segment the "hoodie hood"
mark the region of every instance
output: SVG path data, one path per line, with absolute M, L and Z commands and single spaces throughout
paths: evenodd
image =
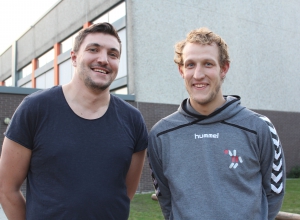
M 185 99 L 181 104 L 178 109 L 178 112 L 185 116 L 186 117 L 188 121 L 193 122 L 199 124 L 205 124 L 214 123 L 229 119 L 245 108 L 240 105 L 240 97 L 238 96 L 224 96 L 224 97 L 226 101 L 223 105 L 207 116 L 202 115 L 193 109 L 189 102 L 189 99 Z

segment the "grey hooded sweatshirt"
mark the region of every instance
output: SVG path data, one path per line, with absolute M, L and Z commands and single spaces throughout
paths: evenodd
M 274 127 L 268 118 L 241 106 L 239 97 L 228 96 L 224 105 L 208 116 L 199 115 L 190 105 L 188 99 L 184 100 L 176 112 L 159 121 L 151 130 L 149 135 L 148 156 L 156 193 L 165 219 L 186 220 L 230 220 L 234 219 L 257 220 L 274 219 L 281 207 L 284 194 L 285 177 L 284 156 L 279 138 Z

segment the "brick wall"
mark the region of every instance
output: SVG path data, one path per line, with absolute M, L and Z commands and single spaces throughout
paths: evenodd
M 7 94 L 0 94 L 0 135 L 1 151 L 2 149 L 2 145 L 4 137 L 3 133 L 4 133 L 7 127 L 7 126 L 4 122 L 4 118 L 9 117 L 7 118 L 11 118 L 15 110 L 21 102 L 26 95 Z
M 300 113 L 257 110 L 256 112 L 260 113 L 268 117 L 272 121 L 276 128 L 281 140 L 283 147 L 286 159 L 287 171 L 289 171 L 292 167 L 296 165 L 300 165 L 300 136 L 298 135 L 300 128 Z M 145 120 L 148 131 L 151 129 L 154 124 L 162 118 L 172 113 L 178 109 L 178 105 L 161 104 L 149 103 L 141 103 L 133 102 L 129 101 L 129 103 L 138 108 L 141 112 Z M 3 133 L 7 127 L 3 121 L 5 117 L 11 117 L 13 113 L 19 104 L 26 95 L 6 94 L 0 94 L 0 141 L 2 144 L 4 136 Z M 138 189 L 138 192 L 146 192 L 153 191 L 153 188 L 148 161 L 146 157 L 146 159 L 140 182 Z M 22 187 L 22 188 L 25 193 L 25 182 Z
M 178 106 L 176 105 L 166 105 L 150 103 L 136 103 L 136 107 L 140 110 L 145 120 L 145 121 L 148 131 L 153 127 L 155 123 L 159 121 L 162 118 L 172 113 L 177 110 Z M 147 157 L 146 158 L 142 174 L 141 179 L 138 190 L 139 191 L 141 192 L 154 191 L 150 172 L 149 163 Z

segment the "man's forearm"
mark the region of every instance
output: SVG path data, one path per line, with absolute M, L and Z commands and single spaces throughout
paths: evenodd
M 127 194 L 130 199 L 131 200 L 132 200 L 138 187 L 144 163 L 146 150 L 142 150 L 142 151 L 134 153 L 132 156 L 130 167 L 127 174 L 126 178 Z
M 25 220 L 26 216 L 26 203 L 24 198 L 21 192 L 19 191 L 11 193 L 3 194 L 2 193 L 1 200 L 1 204 L 4 211 L 8 219 L 21 220 Z

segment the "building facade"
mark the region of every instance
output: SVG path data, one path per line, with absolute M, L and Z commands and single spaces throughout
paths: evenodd
M 231 58 L 231 66 L 223 85 L 223 93 L 241 96 L 242 105 L 261 113 L 270 118 L 276 127 L 281 139 L 287 161 L 287 171 L 296 165 L 300 165 L 300 138 L 298 134 L 300 129 L 300 102 L 298 97 L 300 93 L 300 77 L 296 74 L 300 66 L 300 54 L 296 43 L 300 36 L 300 2 L 294 0 L 287 3 L 283 0 L 262 2 L 257 0 L 243 2 L 235 0 L 223 1 L 214 0 L 205 2 L 193 0 L 154 0 L 150 1 L 130 0 L 123 1 L 117 0 L 60 0 L 51 9 L 8 48 L 0 57 L 0 106 L 1 134 L 0 141 L 4 140 L 2 134 L 6 127 L 3 121 L 5 117 L 11 117 L 14 110 L 23 97 L 38 89 L 42 89 L 64 84 L 71 80 L 73 72 L 70 56 L 73 40 L 79 30 L 94 23 L 105 21 L 112 23 L 118 31 L 122 42 L 122 53 L 119 73 L 117 78 L 111 86 L 111 92 L 118 95 L 139 109 L 142 113 L 149 129 L 161 118 L 175 111 L 182 100 L 188 96 L 181 77 L 173 60 L 175 43 L 183 39 L 190 30 L 202 27 L 207 27 L 224 38 L 228 45 Z M 153 190 L 147 162 L 146 162 L 140 186 L 139 191 L 149 191 Z M 6 105 L 11 102 L 9 110 Z

